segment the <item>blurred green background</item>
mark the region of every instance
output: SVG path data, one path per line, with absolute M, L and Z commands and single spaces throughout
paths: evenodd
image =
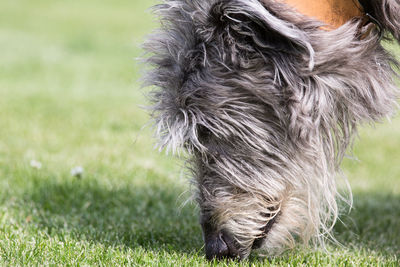
M 139 106 L 146 105 L 145 90 L 140 88 L 140 77 L 144 68 L 137 59 L 143 54 L 140 46 L 146 35 L 158 25 L 148 9 L 155 1 L 123 0 L 1 0 L 0 6 L 0 265 L 190 265 L 208 265 L 203 256 L 201 234 L 195 204 L 188 200 L 190 188 L 181 170 L 182 162 L 153 150 L 154 141 L 149 127 L 143 127 L 149 121 L 146 112 Z M 329 247 L 330 253 L 300 249 L 273 259 L 259 259 L 256 255 L 242 263 L 226 262 L 221 264 L 226 265 L 398 265 L 400 251 L 400 119 L 396 117 L 392 121 L 362 129 L 355 147 L 355 155 L 360 161 L 345 160 L 344 168 L 354 192 L 354 208 L 350 214 L 345 213 L 335 229 L 337 238 L 344 246 L 333 245 Z M 85 169 L 81 178 L 71 175 L 71 168 L 81 166 Z

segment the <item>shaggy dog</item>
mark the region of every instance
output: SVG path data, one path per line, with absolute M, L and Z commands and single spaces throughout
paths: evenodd
M 182 148 L 186 149 L 196 186 L 207 259 L 230 257 L 246 258 L 253 249 L 261 248 L 268 254 L 278 253 L 299 241 L 308 244 L 323 244 L 325 238 L 330 237 L 330 232 L 338 216 L 338 194 L 336 184 L 340 164 L 360 124 L 378 121 L 392 114 L 396 106 L 397 90 L 395 83 L 395 60 L 380 44 L 381 38 L 388 38 L 391 33 L 400 42 L 400 0 L 360 0 L 367 15 L 355 18 L 335 30 L 326 31 L 322 23 L 301 14 L 281 1 L 273 0 L 164 0 L 163 4 L 156 6 L 156 12 L 161 16 L 162 27 L 145 46 L 151 54 L 148 60 L 153 67 L 147 78 L 148 83 L 156 88 L 151 95 L 153 103 L 152 112 L 161 147 L 176 152 Z

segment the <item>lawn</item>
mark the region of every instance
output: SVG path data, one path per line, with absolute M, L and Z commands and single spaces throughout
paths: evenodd
M 0 6 L 0 265 L 95 265 L 202 266 L 208 264 L 203 255 L 203 246 L 195 202 L 187 202 L 190 188 L 181 170 L 181 161 L 153 149 L 154 142 L 149 127 L 144 127 L 149 118 L 141 107 L 145 103 L 144 90 L 140 88 L 140 79 L 143 68 L 136 59 L 143 53 L 140 47 L 145 35 L 157 25 L 148 10 L 153 1 L 125 0 L 77 0 L 73 1 L 51 0 L 1 0 Z M 261 259 L 254 255 L 246 262 L 223 262 L 222 265 L 281 265 L 398 266 L 400 257 L 400 117 L 376 126 L 363 128 L 354 149 L 358 161 L 346 160 L 344 168 L 354 192 L 354 207 L 351 213 L 345 213 L 335 229 L 336 236 L 343 246 L 330 245 L 328 251 L 297 250 L 272 259 Z M 82 177 L 71 176 L 71 168 L 82 166 L 84 170 Z M 41 163 L 41 168 L 35 167 L 35 161 Z

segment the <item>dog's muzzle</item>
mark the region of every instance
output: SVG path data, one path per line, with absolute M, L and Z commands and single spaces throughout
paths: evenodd
M 206 258 L 209 260 L 218 259 L 218 260 L 223 259 L 234 259 L 241 258 L 237 250 L 234 245 L 234 243 L 227 233 L 220 232 L 207 237 L 206 236 L 205 245 Z
M 211 224 L 208 222 L 203 222 L 202 225 L 204 237 L 206 258 L 209 260 L 218 259 L 240 259 L 244 258 L 240 251 L 237 243 L 229 232 L 223 230 L 221 231 L 215 231 Z M 256 239 L 254 241 L 251 249 L 260 249 L 272 227 L 276 222 L 280 214 L 281 213 L 277 213 L 261 230 L 263 231 L 263 235 Z
M 205 244 L 205 250 L 207 260 L 219 259 L 217 260 L 224 259 L 233 259 L 242 258 L 235 244 L 234 240 L 229 233 L 223 230 L 219 231 L 207 220 L 202 223 L 203 233 Z

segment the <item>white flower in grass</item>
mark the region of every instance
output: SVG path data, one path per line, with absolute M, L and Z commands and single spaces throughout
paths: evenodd
M 71 175 L 76 177 L 81 178 L 83 174 L 84 170 L 84 168 L 80 166 L 78 166 L 71 169 Z
M 37 169 L 41 169 L 42 167 L 42 163 L 38 161 L 34 160 L 31 160 L 30 162 L 30 166 L 33 168 Z

